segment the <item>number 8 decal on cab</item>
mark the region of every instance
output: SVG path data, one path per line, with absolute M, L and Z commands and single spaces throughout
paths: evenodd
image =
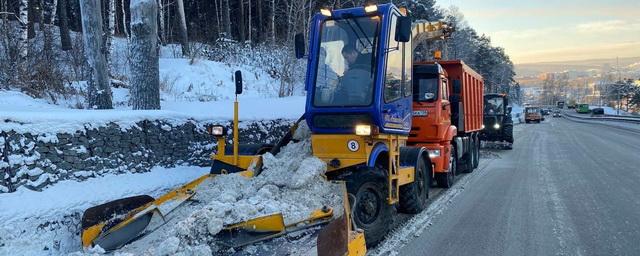
M 359 143 L 355 140 L 349 140 L 347 144 L 348 149 L 353 152 L 355 152 L 359 150 Z

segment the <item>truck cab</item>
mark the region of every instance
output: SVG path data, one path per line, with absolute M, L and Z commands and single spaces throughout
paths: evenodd
M 423 62 L 414 63 L 413 72 L 413 120 L 411 133 L 408 141 L 409 145 L 422 146 L 428 149 L 433 166 L 434 177 L 439 186 L 447 188 L 452 186 L 456 175 L 459 171 L 470 172 L 478 165 L 480 143 L 478 135 L 483 122 L 482 117 L 482 98 L 484 85 L 482 77 L 460 60 L 449 60 L 451 61 Z

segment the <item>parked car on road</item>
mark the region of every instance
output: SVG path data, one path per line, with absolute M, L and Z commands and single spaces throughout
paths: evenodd
M 595 108 L 591 110 L 591 115 L 594 116 L 601 116 L 605 114 L 603 108 Z

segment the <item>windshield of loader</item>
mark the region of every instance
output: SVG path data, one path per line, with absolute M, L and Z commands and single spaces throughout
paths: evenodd
M 316 68 L 316 78 L 314 86 L 314 97 L 313 102 L 315 106 L 322 107 L 349 106 L 367 106 L 372 103 L 375 72 L 380 18 L 376 16 L 371 17 L 359 17 L 325 21 L 321 27 L 321 37 L 318 64 Z
M 499 115 L 504 114 L 504 99 L 501 97 L 494 97 L 487 99 L 485 102 L 485 111 L 484 109 L 485 114 L 490 115 Z

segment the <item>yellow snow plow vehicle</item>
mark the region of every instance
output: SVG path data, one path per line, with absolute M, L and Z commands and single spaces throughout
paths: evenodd
M 318 255 L 365 255 L 367 247 L 374 246 L 382 240 L 390 228 L 395 210 L 407 213 L 417 213 L 426 208 L 429 190 L 433 176 L 432 165 L 426 148 L 406 146 L 411 127 L 413 91 L 412 74 L 413 50 L 418 43 L 445 37 L 451 30 L 442 23 L 428 23 L 412 24 L 406 10 L 389 3 L 337 10 L 323 9 L 312 18 L 308 49 L 302 34 L 295 35 L 296 57 L 308 59 L 305 83 L 307 94 L 305 113 L 276 145 L 240 145 L 238 141 L 238 102 L 234 102 L 233 144 L 229 147 L 226 140 L 227 130 L 222 126 L 211 126 L 208 132 L 218 138 L 218 149 L 213 159 L 212 172 L 158 198 L 145 195 L 117 200 L 87 209 L 82 218 L 82 244 L 86 249 L 97 245 L 108 251 L 115 250 L 156 230 L 172 218 L 172 212 L 199 193 L 206 182 L 236 173 L 253 180 L 263 177 L 263 164 L 267 155 L 277 155 L 283 147 L 289 145 L 298 127 L 304 122 L 309 129 L 312 155 L 326 166 L 325 179 L 341 184 L 342 209 L 323 207 L 316 209 L 303 220 L 285 224 L 282 212 L 223 226 L 223 230 L 215 235 L 220 244 L 234 248 L 284 235 L 292 232 L 319 227 L 314 246 Z M 241 74 L 236 72 L 236 96 L 242 92 Z

